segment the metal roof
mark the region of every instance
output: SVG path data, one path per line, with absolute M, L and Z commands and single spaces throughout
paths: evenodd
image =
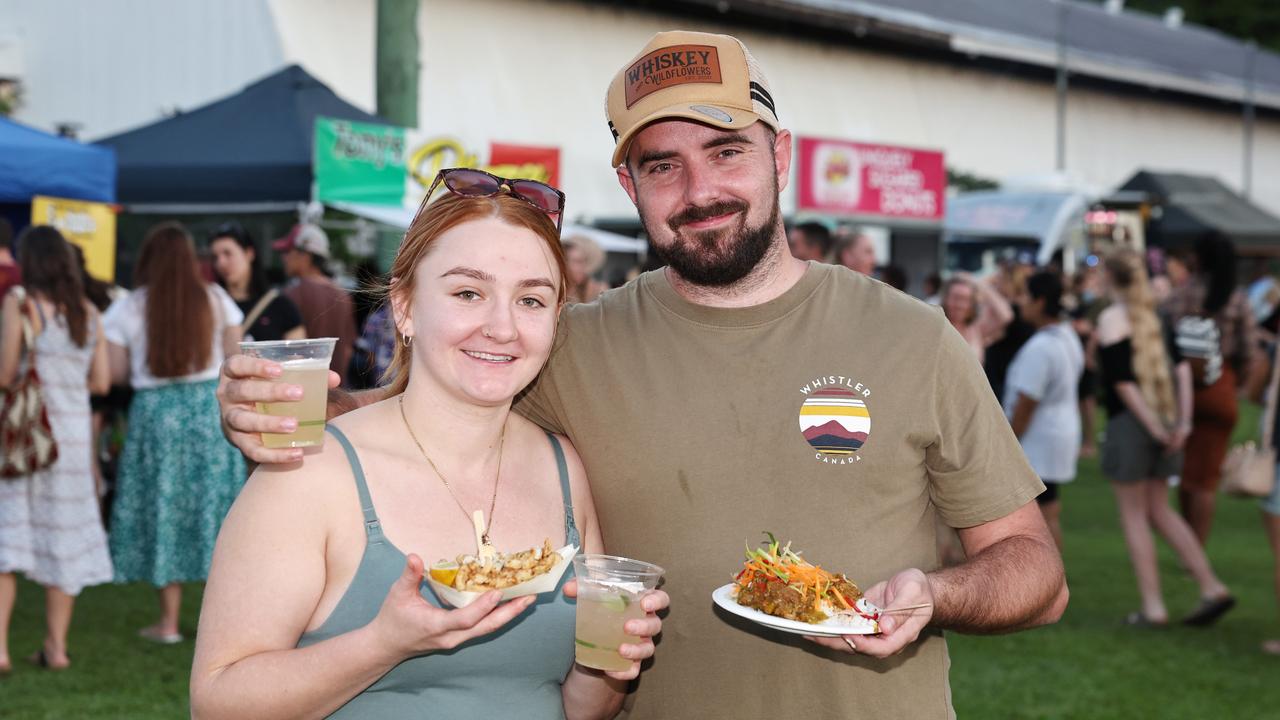
M 1236 102 L 1245 100 L 1251 61 L 1255 104 L 1280 109 L 1280 56 L 1214 30 L 1189 23 L 1170 28 L 1161 17 L 1128 10 L 1112 14 L 1100 5 L 1072 0 L 709 0 L 687 0 L 677 4 L 706 6 L 733 13 L 846 33 L 856 37 L 875 35 L 899 39 L 911 38 L 973 57 L 987 57 L 1050 68 L 1057 66 L 1059 32 L 1065 41 L 1067 66 L 1073 74 Z

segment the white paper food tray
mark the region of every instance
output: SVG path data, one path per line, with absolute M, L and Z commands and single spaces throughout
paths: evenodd
M 560 557 L 549 571 L 532 579 L 509 587 L 502 590 L 502 600 L 505 601 L 524 596 L 554 591 L 578 550 L 577 546 L 567 545 L 555 551 Z M 427 573 L 425 579 L 440 600 L 456 608 L 464 607 L 484 595 L 486 591 L 475 592 L 458 590 L 437 581 Z

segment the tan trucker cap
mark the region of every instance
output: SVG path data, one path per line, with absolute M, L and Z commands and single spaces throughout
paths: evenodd
M 606 100 L 607 119 L 616 144 L 612 159 L 613 168 L 623 164 L 632 136 L 647 124 L 664 118 L 684 118 L 727 129 L 744 129 L 759 120 L 780 131 L 773 98 L 762 70 L 742 42 L 732 36 L 688 31 L 672 31 L 656 34 L 638 55 L 615 76 L 609 87 Z

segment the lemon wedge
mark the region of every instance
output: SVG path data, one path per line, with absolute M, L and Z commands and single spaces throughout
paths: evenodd
M 459 569 L 458 563 L 449 561 L 442 561 L 430 566 L 429 573 L 432 578 L 445 586 L 452 587 Z

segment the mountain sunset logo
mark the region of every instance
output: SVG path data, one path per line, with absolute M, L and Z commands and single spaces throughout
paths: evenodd
M 800 410 L 799 419 L 800 429 L 806 440 L 822 457 L 848 459 L 862 447 L 870 433 L 871 425 L 870 413 L 865 403 L 858 394 L 845 388 L 829 386 L 813 392 L 806 397 Z

